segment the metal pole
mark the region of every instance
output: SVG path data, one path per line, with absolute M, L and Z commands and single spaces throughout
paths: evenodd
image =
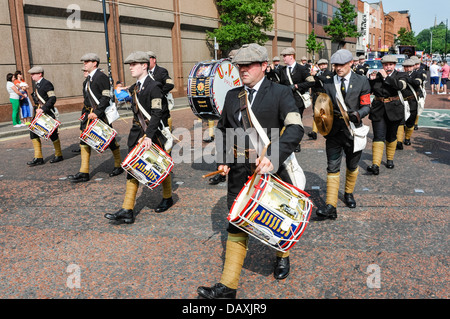
M 111 62 L 110 57 L 109 40 L 107 24 L 106 7 L 106 1 L 102 0 L 103 9 L 104 25 L 105 35 L 106 51 L 108 67 L 108 74 L 110 82 L 110 93 L 112 97 L 113 95 L 113 86 L 114 86 L 112 77 L 111 72 Z
M 445 55 L 444 59 L 446 60 L 447 50 L 447 41 L 448 25 L 448 19 L 446 19 L 446 28 L 445 43 L 445 48 L 444 53 L 445 51 Z

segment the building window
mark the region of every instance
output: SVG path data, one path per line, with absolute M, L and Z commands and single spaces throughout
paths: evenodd
M 327 25 L 328 23 L 328 3 L 325 2 L 321 0 L 317 0 L 316 4 L 317 22 L 318 24 Z

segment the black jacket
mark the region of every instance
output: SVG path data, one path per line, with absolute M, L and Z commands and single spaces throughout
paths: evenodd
M 315 82 L 313 77 L 311 76 L 308 68 L 298 63 L 296 63 L 292 71 L 292 75 L 291 76 L 293 84 L 290 83 L 289 78 L 287 74 L 288 70 L 288 66 L 284 66 L 276 71 L 280 78 L 280 84 L 289 86 L 294 94 L 296 104 L 299 109 L 304 108 L 304 104 L 302 99 L 297 92 L 303 94 L 307 92 L 310 88 L 314 86 Z M 297 84 L 298 88 L 295 88 L 295 84 Z
M 106 119 L 105 112 L 106 108 L 110 105 L 110 82 L 108 76 L 98 69 L 90 80 L 90 89 L 92 93 L 96 98 L 99 102 L 99 104 L 95 106 L 95 101 L 93 100 L 87 87 L 88 78 L 87 77 L 83 83 L 83 88 L 82 86 L 84 101 L 84 106 L 82 111 L 85 115 L 82 125 L 86 123 L 87 119 L 87 115 L 91 112 L 91 108 L 93 108 L 93 113 L 95 113 L 99 119 L 103 120 L 106 123 L 108 123 Z
M 55 102 L 56 104 L 56 98 L 53 84 L 49 81 L 44 78 L 42 78 L 40 82 L 36 84 L 35 91 L 32 95 L 35 104 L 40 104 L 42 109 L 44 113 L 53 117 L 54 117 L 53 113 Z M 39 98 L 37 94 L 46 102 L 44 104 Z

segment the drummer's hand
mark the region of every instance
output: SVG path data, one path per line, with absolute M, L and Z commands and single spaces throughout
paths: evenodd
M 89 112 L 88 118 L 89 120 L 93 120 L 97 119 L 97 115 L 93 112 L 91 112 L 90 114 Z
M 142 146 L 145 150 L 149 150 L 151 148 L 152 144 L 152 140 L 149 138 L 147 137 L 146 136 L 142 142 Z
M 260 158 L 257 158 L 255 162 L 256 166 L 255 173 L 260 174 L 264 174 L 268 173 L 274 169 L 274 167 L 270 160 L 266 157 L 264 157 L 261 162 Z
M 43 110 L 40 108 L 36 109 L 36 112 L 35 112 L 37 116 L 41 114 L 42 112 L 43 114 Z
M 218 168 L 218 170 L 222 170 L 224 172 L 220 173 L 220 174 L 224 176 L 228 175 L 229 171 L 230 171 L 230 167 L 227 165 L 219 165 Z

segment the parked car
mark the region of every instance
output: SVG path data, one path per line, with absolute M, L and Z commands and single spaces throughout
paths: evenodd
M 369 59 L 371 60 L 366 60 L 366 62 L 369 66 L 370 67 L 367 73 L 367 77 L 368 76 L 373 72 L 377 72 L 382 69 L 382 64 L 380 59 Z

